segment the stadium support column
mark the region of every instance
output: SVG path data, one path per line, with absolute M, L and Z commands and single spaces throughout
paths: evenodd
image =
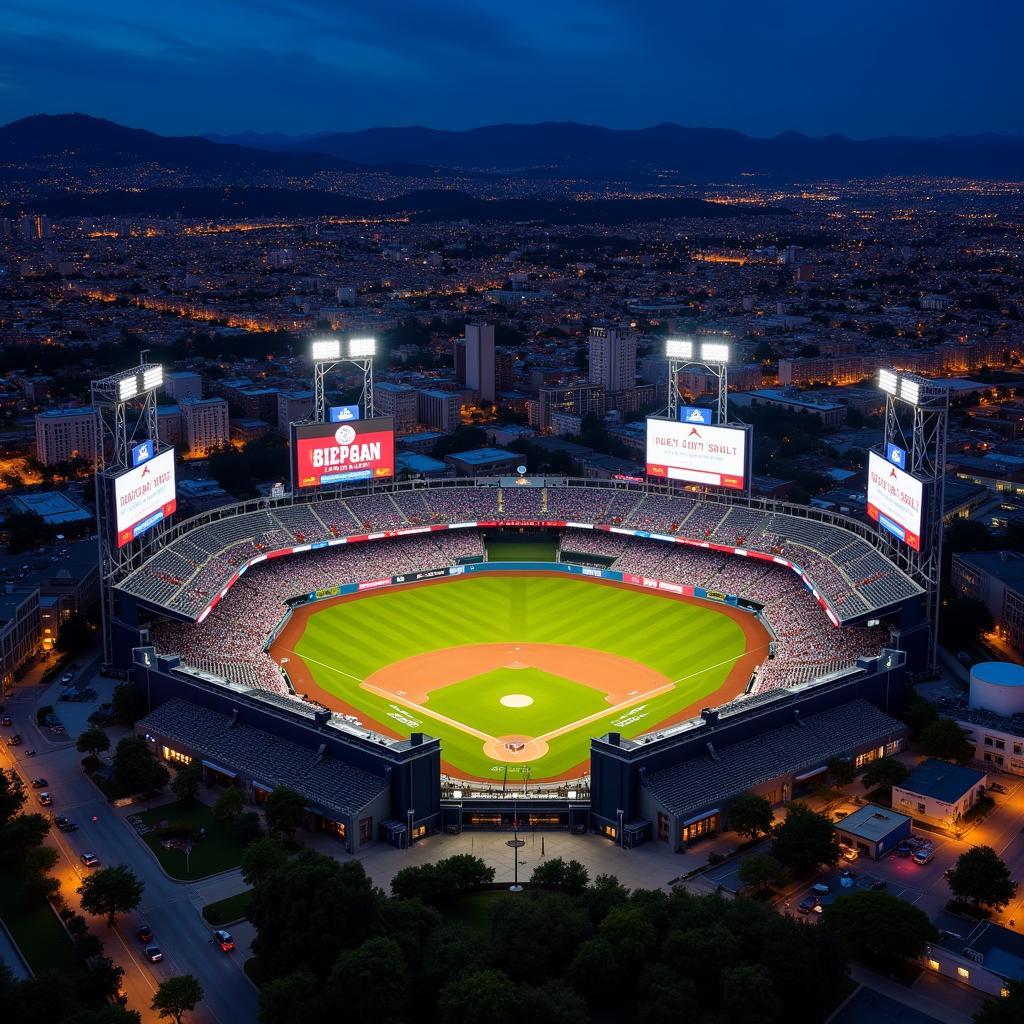
M 313 341 L 311 353 L 314 370 L 313 386 L 314 394 L 314 422 L 327 422 L 328 416 L 325 393 L 325 377 L 344 363 L 354 366 L 362 372 L 362 384 L 359 404 L 362 417 L 368 419 L 374 417 L 373 380 L 373 364 L 376 347 L 375 338 L 352 338 L 343 344 L 339 339 L 327 338 Z
M 889 557 L 910 574 L 925 590 L 925 612 L 930 631 L 928 669 L 937 668 L 938 628 L 941 608 L 940 593 L 942 552 L 944 525 L 944 497 L 949 405 L 949 388 L 944 383 L 912 374 L 899 374 L 882 369 L 878 381 L 886 396 L 884 455 L 888 460 L 893 446 L 906 454 L 904 470 L 924 485 L 919 551 L 883 531 L 880 535 L 887 540 Z
M 148 363 L 143 352 L 140 365 L 91 383 L 91 398 L 95 421 L 95 487 L 102 637 L 103 643 L 103 668 L 113 665 L 112 622 L 114 611 L 114 589 L 117 583 L 142 563 L 146 551 L 154 549 L 161 541 L 165 525 L 158 523 L 142 538 L 119 544 L 117 510 L 114 497 L 114 481 L 118 476 L 159 453 L 158 413 L 156 396 L 163 383 L 163 366 Z M 150 443 L 147 451 L 139 450 L 145 441 Z

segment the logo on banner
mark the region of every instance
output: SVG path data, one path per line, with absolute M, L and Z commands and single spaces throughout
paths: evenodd
M 134 467 L 138 467 L 150 459 L 154 453 L 152 440 L 146 440 L 135 446 L 132 451 L 132 461 Z
M 342 425 L 335 433 L 335 438 L 340 445 L 349 446 L 356 436 L 356 430 L 348 425 Z
M 906 452 L 902 449 L 895 445 L 890 443 L 887 447 L 887 458 L 889 462 L 901 469 L 906 469 Z
M 346 406 L 330 407 L 330 422 L 344 422 L 360 419 L 360 411 L 358 405 L 344 405 Z
M 695 407 L 684 406 L 680 408 L 679 413 L 681 421 L 689 423 L 698 423 L 704 425 L 711 425 L 711 410 Z

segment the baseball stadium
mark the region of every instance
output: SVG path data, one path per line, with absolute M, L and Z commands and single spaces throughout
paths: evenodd
M 784 730 L 807 709 L 801 740 L 816 737 L 810 761 L 899 743 L 901 725 L 882 711 L 895 703 L 909 658 L 921 658 L 920 586 L 875 544 L 870 526 L 803 507 L 672 490 L 672 485 L 522 477 L 369 484 L 360 491 L 320 491 L 222 508 L 176 525 L 117 587 L 114 629 L 123 662 L 145 688 L 153 711 L 139 726 L 166 759 L 199 758 L 212 779 L 245 783 L 256 801 L 281 778 L 309 792 L 312 826 L 342 835 L 351 848 L 374 838 L 401 844 L 440 828 L 502 827 L 512 821 L 509 798 L 537 801 L 536 824 L 616 835 L 631 845 L 667 833 L 682 842 L 693 829 L 690 796 L 678 792 L 672 775 L 706 754 L 712 730 L 738 748 Z M 797 790 L 803 764 L 786 754 L 784 794 Z M 245 752 L 237 748 L 241 721 L 252 730 Z M 844 710 L 850 734 L 836 733 L 835 715 Z

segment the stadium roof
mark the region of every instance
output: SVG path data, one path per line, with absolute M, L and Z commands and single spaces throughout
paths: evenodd
M 166 739 L 181 743 L 205 757 L 268 787 L 290 786 L 323 812 L 345 815 L 356 814 L 388 788 L 386 780 L 334 759 L 320 757 L 319 753 L 259 729 L 234 721 L 231 717 L 176 697 L 161 705 L 140 721 L 138 727 Z
M 767 732 L 756 738 L 721 748 L 647 776 L 643 785 L 672 813 L 682 817 L 716 806 L 769 781 L 792 772 L 798 774 L 826 766 L 830 759 L 846 754 L 856 748 L 905 734 L 906 726 L 866 701 L 859 699 Z

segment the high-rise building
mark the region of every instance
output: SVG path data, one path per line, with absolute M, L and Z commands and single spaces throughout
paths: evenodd
M 582 418 L 592 414 L 603 416 L 605 411 L 605 390 L 600 384 L 575 384 L 571 385 L 550 385 L 539 388 L 537 404 L 530 407 L 535 411 L 529 425 L 545 430 L 552 426 L 552 413 L 563 412 L 572 414 Z
M 291 423 L 307 420 L 313 415 L 315 404 L 315 394 L 309 390 L 282 390 L 277 393 L 277 424 L 278 430 L 287 434 Z
M 593 384 L 599 384 L 608 392 L 618 392 L 634 387 L 636 379 L 636 362 L 637 342 L 635 333 L 628 329 L 595 327 L 591 329 L 588 341 L 588 379 Z
M 182 438 L 181 415 L 180 408 L 176 405 L 160 405 L 157 409 L 157 427 L 161 444 L 172 445 L 180 444 Z
M 465 331 L 466 387 L 480 395 L 480 399 L 493 402 L 495 398 L 495 353 L 494 326 L 490 324 L 468 324 Z
M 395 422 L 395 429 L 398 434 L 409 433 L 415 430 L 419 414 L 419 402 L 417 392 L 414 388 L 405 385 L 388 382 L 379 382 L 374 384 L 373 395 L 375 415 L 393 417 Z
M 35 416 L 36 456 L 42 464 L 49 466 L 79 457 L 93 461 L 96 457 L 96 430 L 95 413 L 91 407 L 81 408 L 48 410 Z
M 168 396 L 179 402 L 189 398 L 197 400 L 202 398 L 202 377 L 199 373 L 185 371 L 168 372 L 164 376 L 163 389 Z
M 515 360 L 512 353 L 507 351 L 495 351 L 495 387 L 496 393 L 512 390 L 513 386 Z
M 418 416 L 419 422 L 431 428 L 445 432 L 452 432 L 461 425 L 461 398 L 459 393 L 430 389 L 416 391 L 418 402 Z
M 184 438 L 192 456 L 205 457 L 215 450 L 228 445 L 230 437 L 229 410 L 228 402 L 222 398 L 212 398 L 203 400 L 191 400 L 183 401 L 180 406 Z

